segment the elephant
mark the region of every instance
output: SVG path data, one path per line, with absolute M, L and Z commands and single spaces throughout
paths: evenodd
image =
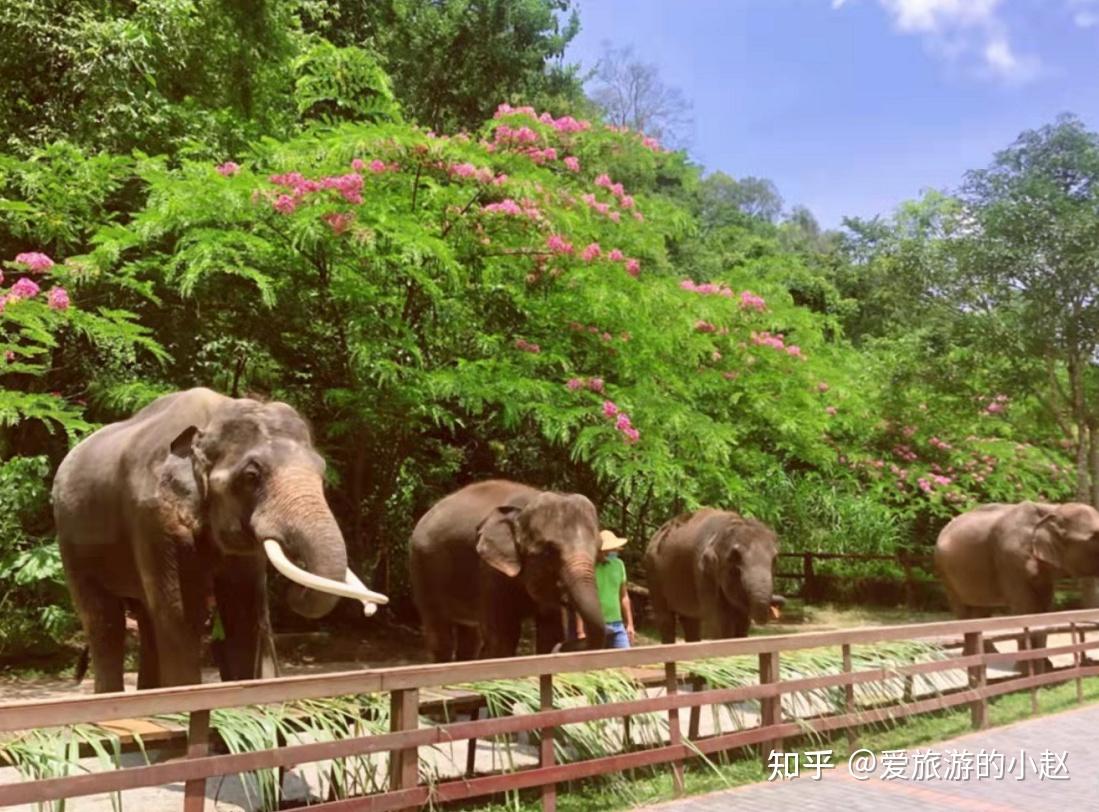
M 604 624 L 594 577 L 595 560 L 601 545 L 597 512 L 592 502 L 580 494 L 545 491 L 499 478 L 468 485 L 438 501 L 419 519 L 410 538 L 410 566 L 414 600 L 422 621 L 428 650 L 435 662 L 515 656 L 524 618 L 535 618 L 537 653 L 560 651 L 564 637 L 562 606 L 564 601 L 576 608 L 590 633 L 585 639 L 585 648 L 602 648 Z
M 751 620 L 764 625 L 777 601 L 773 595 L 773 564 L 779 548 L 777 536 L 771 528 L 759 521 L 730 511 L 704 508 L 674 518 L 659 528 L 646 547 L 645 564 L 652 609 L 663 643 L 675 643 L 677 616 L 681 624 L 686 642 L 747 636 Z
M 323 493 L 324 462 L 313 446 L 310 430 L 303 418 L 288 404 L 226 397 L 206 388 L 195 388 L 159 397 L 127 419 L 104 426 L 77 444 L 61 462 L 52 485 L 52 504 L 66 580 L 87 638 L 97 693 L 123 690 L 124 617 L 127 609 L 136 616 L 140 641 L 139 688 L 201 683 L 201 634 L 212 595 L 225 630 L 225 653 L 220 668 L 222 679 L 249 679 L 277 674 L 266 587 L 266 560 L 292 581 L 286 601 L 300 615 L 317 619 L 332 610 L 341 595 L 362 601 L 368 615 L 388 598 L 365 587 L 348 568 L 344 540 Z
M 952 519 L 939 534 L 934 553 L 935 566 L 942 580 L 952 611 L 960 618 L 987 617 L 993 608 L 1005 607 L 1013 614 L 1031 614 L 1051 611 L 1053 604 L 1055 579 L 1062 574 L 1083 577 L 1099 575 L 1099 510 L 1082 503 L 1053 504 L 1026 501 L 1016 504 L 991 504 L 982 506 Z M 1031 633 L 1031 647 L 1045 646 L 1045 634 Z

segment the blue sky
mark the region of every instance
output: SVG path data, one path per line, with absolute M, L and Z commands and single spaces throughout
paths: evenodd
M 1059 112 L 1076 112 L 1091 129 L 1099 129 L 1099 0 L 578 0 L 583 29 L 565 57 L 593 67 L 606 41 L 617 47 L 632 45 L 637 55 L 657 66 L 666 83 L 679 87 L 693 103 L 692 156 L 709 170 L 719 169 L 733 176 L 756 175 L 773 179 L 788 204 L 806 204 L 825 227 L 838 226 L 843 216 L 884 214 L 926 188 L 956 187 L 967 169 L 983 167 L 1022 131 L 1051 121 Z

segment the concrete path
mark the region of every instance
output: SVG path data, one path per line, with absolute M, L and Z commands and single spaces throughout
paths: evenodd
M 643 809 L 653 812 L 710 812 L 795 809 L 805 812 L 841 809 L 845 812 L 921 810 L 967 810 L 971 812 L 1032 812 L 1036 810 L 1096 809 L 1099 799 L 1099 707 L 1087 707 L 968 735 L 913 750 L 854 754 L 858 758 L 852 767 L 845 761 L 820 770 L 821 778 L 816 781 L 814 768 L 807 769 L 804 753 L 798 766 L 798 776 L 651 806 Z

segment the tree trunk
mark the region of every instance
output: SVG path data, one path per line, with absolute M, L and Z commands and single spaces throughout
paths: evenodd
M 1090 475 L 1091 482 L 1090 497 L 1090 504 L 1099 508 L 1099 426 L 1093 424 L 1088 426 Z M 1099 578 L 1079 578 L 1078 582 L 1081 598 L 1081 604 L 1083 608 L 1099 608 Z
M 1075 501 L 1087 503 L 1089 501 L 1091 480 L 1088 463 L 1089 435 L 1083 384 L 1083 371 L 1078 359 L 1070 357 L 1068 364 L 1072 401 L 1072 410 L 1077 432 L 1076 445 L 1076 478 Z

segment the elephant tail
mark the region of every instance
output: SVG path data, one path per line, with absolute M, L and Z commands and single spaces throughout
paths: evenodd
M 81 684 L 88 670 L 90 661 L 90 651 L 89 646 L 85 645 L 78 656 L 74 669 L 74 684 Z

